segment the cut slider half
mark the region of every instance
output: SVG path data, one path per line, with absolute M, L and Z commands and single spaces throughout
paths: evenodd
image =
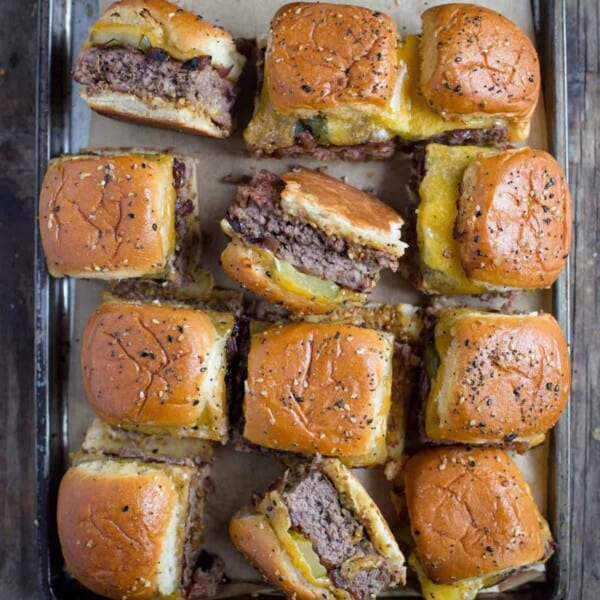
M 220 138 L 227 137 L 233 129 L 232 111 L 237 95 L 237 84 L 245 59 L 237 50 L 232 36 L 224 30 L 166 0 L 121 0 L 111 4 L 93 25 L 75 63 L 74 78 L 82 86 L 80 93 L 91 109 L 105 115 Z
M 276 482 L 264 496 L 255 500 L 254 504 L 242 508 L 231 520 L 229 532 L 234 544 L 271 584 L 285 593 L 287 597 L 305 600 L 366 599 L 371 598 L 388 589 L 397 587 L 405 581 L 404 558 L 393 535 L 375 503 L 352 473 L 337 460 L 327 459 L 300 466 L 286 473 L 282 480 Z
M 377 283 L 381 269 L 397 270 L 400 258 L 404 253 L 406 245 L 401 239 L 402 219 L 395 211 L 374 197 L 320 172 L 303 168 L 280 177 L 265 170 L 259 172 L 248 185 L 239 186 L 235 200 L 221 224 L 224 232 L 233 238 L 221 256 L 221 264 L 226 273 L 243 286 L 270 301 L 297 313 L 325 313 L 344 303 L 363 303 L 367 294 Z

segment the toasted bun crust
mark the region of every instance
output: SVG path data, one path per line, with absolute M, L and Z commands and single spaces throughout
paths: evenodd
M 145 599 L 158 597 L 166 565 L 162 565 L 166 545 L 181 557 L 182 544 L 172 544 L 172 519 L 177 519 L 176 528 L 186 519 L 177 513 L 180 500 L 175 482 L 164 470 L 133 461 L 126 464 L 109 461 L 94 461 L 81 464 L 68 470 L 61 482 L 58 496 L 57 515 L 59 537 L 67 568 L 83 585 L 100 595 L 116 599 L 128 598 Z M 170 467 L 185 472 L 186 467 Z
M 451 584 L 459 580 L 492 573 L 529 564 L 544 558 L 545 544 L 551 540 L 548 526 L 538 510 L 528 485 L 515 465 L 503 451 L 490 448 L 474 448 L 470 450 L 457 446 L 425 450 L 410 458 L 404 467 L 404 479 L 409 516 L 418 559 L 429 578 L 437 583 Z
M 264 263 L 264 257 L 251 246 L 245 243 L 240 239 L 235 238 L 227 246 L 221 255 L 221 266 L 227 275 L 245 288 L 275 304 L 281 305 L 291 312 L 298 314 L 322 314 L 327 313 L 347 302 L 361 302 L 366 299 L 364 295 L 341 290 L 337 297 L 330 300 L 307 296 L 283 287 L 271 277 L 267 273 L 270 267 Z
M 149 124 L 192 134 L 200 134 L 218 138 L 225 138 L 232 132 L 232 127 L 219 126 L 214 123 L 207 114 L 183 106 L 178 106 L 176 102 L 157 98 L 150 104 L 134 95 L 122 92 L 104 91 L 92 94 L 88 93 L 86 87 L 81 87 L 80 95 L 92 110 L 106 116 L 142 124 Z
M 539 443 L 547 431 L 555 425 L 567 402 L 571 380 L 568 347 L 559 325 L 551 315 L 502 315 L 475 311 L 450 309 L 442 312 L 438 317 L 435 333 L 440 363 L 428 400 L 426 430 L 429 437 L 465 443 L 498 443 L 534 439 Z M 444 321 L 444 331 L 451 331 L 447 350 L 442 350 L 440 319 Z M 432 415 L 439 421 L 437 429 L 432 421 Z
M 352 464 L 380 464 L 386 457 L 385 441 L 390 403 L 393 335 L 349 325 L 331 324 L 297 323 L 289 325 L 272 327 L 252 336 L 244 401 L 245 428 L 244 436 L 253 443 L 269 448 L 307 454 L 318 454 L 348 458 Z
M 238 53 L 232 36 L 223 29 L 208 22 L 198 15 L 193 14 L 166 0 L 121 0 L 111 4 L 91 28 L 87 46 L 93 43 L 93 34 L 103 31 L 133 33 L 146 36 L 152 46 L 160 48 L 178 60 L 186 61 L 198 56 L 211 56 L 213 65 L 221 67 L 231 67 L 230 79 L 237 80 L 244 63 L 245 58 Z
M 227 433 L 223 349 L 227 335 L 218 333 L 210 313 L 192 309 L 123 302 L 109 302 L 100 306 L 88 321 L 83 337 L 81 357 L 86 394 L 96 415 L 109 424 L 127 428 L 147 429 L 153 433 L 170 433 L 184 437 L 201 437 L 211 439 L 222 439 Z M 228 331 L 232 327 L 233 317 L 224 316 Z
M 481 157 L 469 165 L 464 173 L 458 207 L 456 224 L 461 260 L 466 273 L 474 282 L 495 287 L 543 288 L 552 285 L 562 270 L 571 245 L 572 214 L 571 199 L 564 173 L 554 158 L 544 151 L 522 148 L 517 150 L 508 150 L 492 157 Z
M 422 16 L 421 65 L 420 86 L 425 98 L 433 109 L 450 119 L 454 118 L 496 115 L 509 120 L 529 120 L 538 100 L 541 79 L 539 61 L 533 44 L 524 32 L 512 22 L 495 11 L 479 6 L 467 4 L 447 4 L 427 9 Z
M 329 235 L 351 240 L 369 247 L 384 251 L 398 257 L 403 256 L 406 244 L 400 240 L 403 219 L 391 208 L 376 198 L 357 189 L 335 178 L 314 170 L 302 168 L 296 171 L 281 176 L 286 185 L 281 194 L 281 204 L 286 213 L 305 220 Z
M 229 531 L 230 538 L 235 546 L 256 569 L 274 586 L 284 591 L 288 597 L 293 597 L 299 600 L 335 600 L 335 595 L 326 588 L 315 586 L 309 583 L 294 565 L 290 557 L 280 543 L 275 532 L 266 516 L 252 512 L 245 508 L 238 512 L 230 522 Z
M 394 23 L 386 14 L 366 8 L 338 4 L 297 2 L 283 6 L 275 15 L 271 23 L 270 37 L 265 60 L 265 80 L 270 101 L 278 112 L 287 113 L 303 110 L 323 110 L 346 104 L 362 107 L 365 111 L 373 112 L 387 105 L 391 100 L 396 78 L 396 66 L 397 31 Z
M 57 277 L 67 275 L 78 277 L 109 279 L 164 275 L 169 257 L 174 250 L 175 230 L 174 217 L 175 191 L 173 185 L 173 157 L 166 155 L 136 154 L 110 154 L 101 156 L 91 155 L 67 156 L 51 160 L 42 183 L 39 202 L 40 233 L 50 273 Z

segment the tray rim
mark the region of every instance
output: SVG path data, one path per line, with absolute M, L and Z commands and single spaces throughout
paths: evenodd
M 54 404 L 62 404 L 62 382 L 65 378 L 67 367 L 64 359 L 69 349 L 64 344 L 52 349 L 50 342 L 57 332 L 70 331 L 70 298 L 73 287 L 69 279 L 58 280 L 49 277 L 37 227 L 35 234 L 34 385 L 36 456 L 36 541 L 38 553 L 37 575 L 44 598 L 57 598 L 52 577 L 53 567 L 59 557 L 50 555 L 49 540 L 56 537 L 55 518 L 51 516 L 55 503 L 56 481 L 52 482 L 51 459 L 55 459 L 65 469 L 68 425 L 65 413 L 53 415 L 51 411 Z M 38 0 L 37 33 L 36 128 L 36 190 L 40 190 L 42 178 L 51 155 L 70 152 L 70 135 L 71 89 L 70 76 L 72 3 L 78 0 Z M 534 13 L 536 37 L 543 72 L 553 76 L 542 76 L 549 150 L 563 167 L 568 179 L 568 137 L 566 61 L 566 0 L 531 0 Z M 550 437 L 549 459 L 550 463 L 548 489 L 555 489 L 555 494 L 548 494 L 548 516 L 555 539 L 560 541 L 558 550 L 548 564 L 549 581 L 545 586 L 553 600 L 568 597 L 570 566 L 570 536 L 571 492 L 569 482 L 571 470 L 571 449 L 570 444 L 571 414 L 570 401 Z M 572 306 L 572 255 L 553 289 L 553 313 L 559 322 L 570 346 Z M 527 590 L 486 595 L 487 598 L 529 598 Z M 58 81 L 61 86 L 57 95 L 53 90 Z M 537 585 L 530 597 L 536 597 Z

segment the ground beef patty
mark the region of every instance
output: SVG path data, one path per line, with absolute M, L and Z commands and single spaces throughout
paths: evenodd
M 341 505 L 338 493 L 332 482 L 321 471 L 313 470 L 307 473 L 300 472 L 290 477 L 283 495 L 290 517 L 293 528 L 310 540 L 314 549 L 335 585 L 347 590 L 357 598 L 366 599 L 376 595 L 391 584 L 392 575 L 385 559 L 379 555 L 360 523 L 351 511 Z M 360 570 L 352 578 L 348 573 L 344 573 L 343 563 L 352 558 L 361 558 L 371 556 L 375 562 L 372 568 Z
M 277 149 L 271 152 L 267 152 L 255 146 L 250 145 L 248 149 L 253 156 L 268 156 L 276 158 L 287 158 L 310 157 L 317 160 L 338 160 L 353 161 L 384 160 L 392 157 L 395 152 L 397 144 L 394 139 L 355 145 L 334 145 L 322 146 L 309 129 L 305 129 L 295 136 L 293 145 Z
M 499 125 L 495 127 L 476 129 L 462 129 L 450 130 L 430 137 L 424 140 L 414 142 L 400 138 L 398 140 L 400 150 L 406 153 L 411 153 L 428 144 L 435 143 L 443 144 L 452 146 L 459 145 L 492 146 L 505 147 L 508 135 L 508 126 Z
M 311 225 L 284 214 L 280 206 L 280 195 L 285 185 L 281 178 L 263 169 L 253 179 L 249 185 L 239 186 L 234 204 L 229 209 L 226 217 L 233 230 L 251 244 L 256 244 L 268 249 L 281 259 L 291 264 L 299 270 L 336 283 L 346 288 L 361 292 L 371 289 L 377 282 L 381 268 L 388 268 L 394 271 L 398 269 L 398 258 L 381 251 L 374 250 L 346 240 L 328 235 Z
M 215 124 L 222 127 L 231 127 L 231 111 L 236 99 L 236 87 L 226 79 L 227 70 L 219 70 L 212 66 L 210 57 L 204 56 L 198 57 L 186 62 L 178 61 L 159 49 L 152 49 L 146 53 L 130 47 L 120 46 L 90 47 L 82 51 L 75 66 L 74 77 L 77 82 L 86 86 L 89 94 L 97 94 L 108 90 L 133 94 L 146 101 L 156 97 L 171 101 L 182 101 L 187 105 L 207 113 Z

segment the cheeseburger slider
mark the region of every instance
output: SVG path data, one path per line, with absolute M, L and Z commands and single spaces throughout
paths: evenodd
M 39 204 L 40 235 L 51 275 L 106 279 L 146 278 L 176 281 L 179 286 L 194 279 L 193 267 L 198 261 L 200 242 L 194 163 L 188 158 L 148 151 L 134 151 L 65 156 L 51 160 L 42 183 Z
M 306 155 L 319 159 L 341 158 L 346 160 L 387 159 L 395 152 L 394 132 L 387 129 L 383 117 L 391 110 L 395 99 L 398 80 L 397 61 L 398 42 L 396 25 L 386 14 L 363 7 L 337 4 L 296 2 L 282 6 L 272 19 L 267 43 L 259 39 L 258 81 L 262 88 L 256 99 L 254 116 L 244 132 L 244 138 L 250 152 L 258 156 L 292 157 Z
M 481 294 L 486 292 L 550 287 L 560 274 L 570 250 L 572 219 L 571 199 L 564 173 L 555 159 L 546 152 L 525 147 L 511 150 L 501 150 L 469 146 L 457 147 L 431 144 L 414 154 L 411 182 L 412 193 L 418 202 L 416 225 L 418 256 L 412 256 L 414 276 L 421 290 L 430 294 Z
M 521 450 L 543 442 L 546 432 L 556 424 L 566 404 L 570 386 L 570 363 L 567 343 L 556 320 L 548 314 L 505 315 L 465 309 L 444 309 L 438 313 L 433 331 L 433 338 L 425 350 L 422 389 L 424 397 L 424 432 L 427 439 L 436 442 L 452 442 L 514 446 Z
M 528 137 L 531 117 L 538 101 L 541 80 L 539 60 L 533 43 L 517 25 L 495 11 L 473 4 L 452 3 L 429 8 L 422 15 L 422 31 L 420 37 L 410 35 L 400 44 L 399 53 L 400 88 L 399 115 L 396 119 L 396 129 L 401 141 L 411 143 L 426 140 L 450 144 L 463 144 L 492 145 L 509 140 L 524 140 Z
M 91 27 L 87 38 L 75 64 L 74 79 L 81 84 L 81 96 L 93 110 L 105 115 L 220 138 L 228 137 L 233 127 L 231 112 L 237 96 L 237 82 L 245 60 L 238 52 L 232 36 L 221 28 L 165 0 L 121 0 L 112 4 Z
M 376 285 L 381 268 L 397 269 L 406 245 L 401 239 L 402 219 L 395 211 L 375 198 L 323 173 L 302 168 L 279 177 L 262 169 L 248 184 L 239 186 L 235 200 L 221 224 L 222 228 L 233 239 L 221 255 L 221 263 L 225 272 L 243 286 L 274 303 L 281 304 L 290 311 L 303 314 L 327 312 L 346 302 L 365 302 L 367 293 Z
M 333 600 L 337 598 L 365 600 L 405 582 L 404 558 L 387 524 L 376 505 L 353 474 L 336 459 L 326 459 L 300 465 L 276 482 L 262 498 L 256 497 L 253 504 L 242 508 L 233 518 L 230 524 L 230 537 L 237 548 L 262 574 L 272 585 L 282 590 L 289 598 Z
M 468 4 L 449 4 L 428 9 L 422 16 L 422 36 L 410 35 L 400 41 L 393 21 L 383 13 L 366 8 L 336 4 L 295 2 L 282 7 L 273 18 L 267 40 L 258 40 L 261 56 L 258 62 L 260 89 L 256 102 L 254 115 L 244 134 L 249 151 L 255 155 L 280 157 L 309 155 L 319 159 L 338 158 L 356 160 L 388 158 L 394 153 L 397 137 L 406 149 L 422 140 L 436 140 L 451 144 L 473 143 L 486 145 L 527 138 L 531 116 L 538 100 L 540 84 L 539 62 L 532 42 L 515 24 L 492 10 Z
M 120 600 L 124 598 L 149 599 L 198 599 L 215 593 L 223 572 L 223 562 L 200 551 L 206 471 L 187 466 L 140 462 L 132 460 L 103 459 L 79 463 L 68 470 L 60 484 L 57 509 L 58 532 L 67 570 L 83 585 L 99 595 Z
M 220 441 L 226 441 L 228 427 L 226 377 L 228 366 L 228 353 L 234 352 L 236 341 L 234 336 L 235 320 L 232 314 L 174 306 L 115 301 L 102 304 L 89 319 L 84 332 L 81 359 L 86 394 L 97 417 L 112 426 L 149 434 L 163 434 Z
M 298 322 L 294 324 L 273 326 L 252 335 L 250 347 L 243 405 L 243 438 L 252 445 L 278 451 L 309 455 L 335 456 L 352 466 L 369 466 L 385 462 L 387 456 L 386 439 L 391 402 L 394 338 L 392 334 L 346 324 Z
M 453 447 L 424 450 L 409 459 L 404 468 L 404 482 L 408 511 L 415 548 L 408 561 L 417 574 L 421 584 L 422 596 L 428 600 L 455 599 L 466 600 L 475 598 L 480 589 L 491 586 L 519 570 L 538 567 L 553 553 L 554 545 L 548 525 L 536 505 L 528 485 L 515 465 L 503 450 L 490 448 Z

